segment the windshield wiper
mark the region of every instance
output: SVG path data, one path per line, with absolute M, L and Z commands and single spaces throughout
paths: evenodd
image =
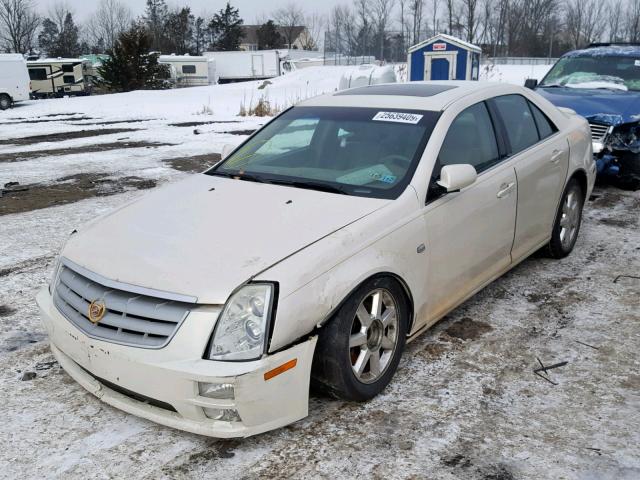
M 207 173 L 209 175 L 218 176 L 226 178 L 230 178 L 239 180 L 250 181 L 260 183 L 272 183 L 267 180 L 250 174 L 225 172 L 223 171 L 215 170 Z
M 339 194 L 348 195 L 347 191 L 339 187 L 327 184 L 317 182 L 301 181 L 272 180 L 271 180 L 270 183 L 279 185 L 290 186 L 297 188 L 308 189 L 322 191 L 326 192 Z

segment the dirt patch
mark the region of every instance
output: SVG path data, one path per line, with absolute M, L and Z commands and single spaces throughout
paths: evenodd
M 0 140 L 0 145 L 30 145 L 36 143 L 53 142 L 106 135 L 138 131 L 138 129 L 124 128 L 114 128 L 112 129 L 86 130 L 71 132 L 64 132 L 52 134 L 5 139 Z
M 10 214 L 19 213 L 71 203 L 88 198 L 113 195 L 132 189 L 148 189 L 156 187 L 156 181 L 133 176 L 111 178 L 104 174 L 78 174 L 58 179 L 54 184 L 36 184 L 26 185 L 29 190 L 18 192 L 7 192 L 0 200 L 0 216 Z
M 635 226 L 635 221 L 631 220 L 620 219 L 612 218 L 602 218 L 599 222 L 606 225 L 621 228 L 627 228 Z
M 466 317 L 461 320 L 453 324 L 445 330 L 445 333 L 451 337 L 457 338 L 463 340 L 473 340 L 486 333 L 493 330 L 491 326 L 483 322 L 475 321 L 470 318 Z
M 212 132 L 210 133 L 222 134 L 241 135 L 246 136 L 251 135 L 257 130 L 255 129 L 249 129 L 245 130 L 238 130 L 230 131 L 216 132 Z
M 193 127 L 214 124 L 224 124 L 241 123 L 240 121 L 234 120 L 228 121 L 201 121 L 185 122 L 171 123 L 167 126 L 180 127 Z
M 17 312 L 16 311 L 16 310 L 6 305 L 0 305 L 0 317 L 7 317 L 12 315 Z
M 170 167 L 176 170 L 187 172 L 199 173 L 214 165 L 216 163 L 221 159 L 221 155 L 216 153 L 210 153 L 212 154 L 207 154 L 190 157 L 184 157 L 165 160 L 165 162 L 169 164 Z
M 123 149 L 146 148 L 153 148 L 165 146 L 171 146 L 174 144 L 164 143 L 160 143 L 141 141 L 133 142 L 118 142 L 90 145 L 79 147 L 21 152 L 0 154 L 0 163 L 7 162 L 15 162 L 26 161 L 42 157 L 61 156 L 75 154 L 93 153 L 107 151 Z
M 30 124 L 45 123 L 54 122 L 58 122 L 65 121 L 63 122 L 75 121 L 92 120 L 94 117 L 69 117 L 71 118 L 57 119 L 38 119 L 26 120 L 10 122 L 0 122 L 0 125 L 11 125 Z
M 155 119 L 152 118 L 148 119 L 144 119 L 122 120 L 104 121 L 94 122 L 72 123 L 72 125 L 79 126 L 102 125 L 110 125 L 126 123 L 142 123 L 142 122 L 158 120 L 159 119 Z M 77 119 L 65 119 L 64 122 L 74 121 Z M 86 119 L 91 119 L 90 117 Z M 78 120 L 83 120 L 82 118 Z

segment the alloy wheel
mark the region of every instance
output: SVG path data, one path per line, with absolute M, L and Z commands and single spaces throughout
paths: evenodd
M 353 320 L 349 342 L 349 352 L 353 373 L 358 380 L 363 383 L 372 383 L 378 380 L 386 371 L 394 355 L 398 342 L 398 313 L 397 304 L 391 293 L 385 289 L 376 289 L 367 294 L 359 305 Z
M 577 234 L 580 221 L 580 204 L 578 196 L 575 190 L 570 190 L 567 195 L 563 203 L 560 224 L 560 239 L 563 249 L 570 249 L 574 241 Z

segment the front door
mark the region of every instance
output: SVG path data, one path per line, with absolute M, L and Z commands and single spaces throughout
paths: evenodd
M 424 211 L 424 218 L 427 235 L 426 241 L 427 263 L 427 314 L 418 320 L 425 323 L 432 323 L 507 268 L 511 262 L 511 251 L 515 230 L 517 195 L 517 181 L 513 163 L 503 159 L 499 150 L 491 118 L 484 101 L 462 111 L 451 125 L 440 151 L 432 177 L 432 181 L 438 180 L 442 166 L 454 164 L 471 164 L 477 169 L 478 177 L 475 183 L 459 192 L 447 194 L 428 202 Z
M 450 66 L 448 59 L 444 58 L 435 58 L 431 60 L 431 76 L 430 80 L 449 80 L 449 76 Z

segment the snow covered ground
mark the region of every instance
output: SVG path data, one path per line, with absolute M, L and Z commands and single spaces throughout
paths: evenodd
M 352 404 L 313 396 L 309 417 L 289 427 L 250 439 L 220 441 L 174 431 L 122 413 L 98 401 L 69 378 L 51 356 L 34 300 L 35 292 L 48 282 L 55 254 L 75 227 L 81 225 L 162 183 L 179 180 L 215 161 L 225 142 L 237 143 L 267 119 L 237 116 L 242 104 L 254 103 L 263 95 L 280 108 L 304 98 L 334 90 L 345 67 L 316 67 L 270 81 L 157 92 L 147 92 L 30 102 L 0 114 L 0 185 L 15 181 L 30 189 L 5 193 L 0 200 L 0 395 L 3 417 L 0 427 L 0 478 L 328 478 L 354 477 L 456 479 L 640 479 L 640 383 L 638 353 L 640 349 L 640 283 L 631 277 L 640 273 L 638 238 L 640 194 L 600 188 L 587 206 L 585 224 L 574 254 L 560 262 L 533 257 L 481 292 L 408 347 L 395 380 L 381 396 L 365 404 Z M 540 79 L 547 67 L 500 66 L 483 74 L 490 80 L 522 84 L 528 75 Z M 546 365 L 567 360 L 567 366 L 549 371 L 556 386 L 532 374 L 539 357 Z

